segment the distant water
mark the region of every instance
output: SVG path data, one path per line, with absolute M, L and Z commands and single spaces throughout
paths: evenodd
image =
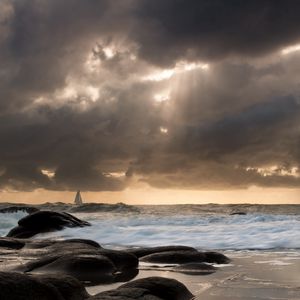
M 182 205 L 164 206 L 129 206 L 122 204 L 115 205 L 97 204 L 85 205 L 78 207 L 63 204 L 55 205 L 41 206 L 45 209 L 66 210 L 85 220 L 90 221 L 93 226 L 84 228 L 66 229 L 62 231 L 39 237 L 86 238 L 96 240 L 102 245 L 115 247 L 138 246 L 185 245 L 196 247 L 202 249 L 217 249 L 221 250 L 230 249 L 236 250 L 253 249 L 300 249 L 300 205 L 276 205 L 272 206 L 262 205 Z M 22 212 L 0 214 L 0 235 L 5 235 L 26 213 Z M 243 212 L 247 215 L 229 215 L 234 212 Z

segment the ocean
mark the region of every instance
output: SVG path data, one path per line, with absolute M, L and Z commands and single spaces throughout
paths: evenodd
M 214 204 L 200 205 L 133 206 L 122 204 L 111 205 L 105 204 L 85 204 L 78 207 L 61 203 L 53 204 L 40 205 L 39 208 L 70 212 L 80 218 L 90 222 L 93 226 L 81 228 L 68 228 L 62 231 L 37 236 L 37 238 L 82 238 L 95 240 L 104 247 L 119 248 L 146 246 L 185 245 L 201 249 L 230 250 L 261 250 L 300 249 L 300 205 L 218 205 Z M 17 211 L 17 212 L 0 214 L 0 236 L 5 236 L 27 212 Z M 7 208 L 10 204 L 1 204 L 0 209 Z

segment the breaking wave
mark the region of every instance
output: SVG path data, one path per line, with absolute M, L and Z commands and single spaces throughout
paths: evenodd
M 101 214 L 77 214 L 77 216 L 91 222 L 92 226 L 78 229 L 67 229 L 59 233 L 55 233 L 55 236 L 62 236 L 65 238 L 77 237 L 93 239 L 103 245 L 118 246 L 152 246 L 175 245 L 183 245 L 192 246 L 201 249 L 234 249 L 238 250 L 247 249 L 293 249 L 300 248 L 300 215 L 272 215 L 260 214 L 238 215 L 231 216 L 225 215 L 170 215 L 128 214 L 124 215 L 116 214 Z
M 94 240 L 105 246 L 123 247 L 130 246 L 145 246 L 182 245 L 192 246 L 201 249 L 217 249 L 221 250 L 230 249 L 234 250 L 257 249 L 300 249 L 300 205 L 285 205 L 277 206 L 255 205 L 186 205 L 180 206 L 176 205 L 170 206 L 131 206 L 120 203 L 114 205 L 108 204 L 85 204 L 81 206 L 75 206 L 63 203 L 53 204 L 47 203 L 36 207 L 40 209 L 47 209 L 70 212 L 78 217 L 91 223 L 92 227 L 66 229 L 62 231 L 39 236 L 41 238 L 57 237 L 66 238 L 84 238 Z M 11 228 L 17 225 L 18 220 L 28 214 L 22 210 L 17 212 L 0 214 L 0 235 L 5 236 Z

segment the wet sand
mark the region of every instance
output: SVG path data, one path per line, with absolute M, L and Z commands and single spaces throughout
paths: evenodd
M 224 300 L 228 299 L 233 300 L 265 300 L 269 299 L 276 300 L 300 300 L 300 251 L 286 251 L 282 252 L 278 251 L 227 251 L 223 253 L 232 259 L 232 263 L 228 265 L 214 265 L 219 268 L 216 273 L 209 275 L 202 276 L 196 275 L 188 275 L 169 271 L 165 271 L 161 268 L 141 264 L 139 275 L 134 279 L 152 276 L 160 276 L 176 279 L 185 284 L 195 296 L 195 300 Z M 120 283 L 116 284 L 91 287 L 86 288 L 90 294 L 95 294 L 102 291 L 113 289 L 122 284 Z
M 176 279 L 184 284 L 195 296 L 195 300 L 263 300 L 300 300 L 300 250 L 281 251 L 225 251 L 222 253 L 231 259 L 231 263 L 226 265 L 213 265 L 217 268 L 217 272 L 207 275 L 192 275 L 175 272 L 170 270 L 170 266 L 166 265 L 159 265 L 140 262 L 138 275 L 135 279 L 143 278 L 153 276 L 158 276 Z M 15 250 L 6 250 L 2 249 L 0 257 L 0 271 L 9 271 L 17 265 L 23 264 L 44 253 L 44 249 L 24 249 L 22 257 L 18 256 Z M 86 287 L 88 293 L 92 295 L 104 291 L 114 289 L 124 283 L 118 283 Z

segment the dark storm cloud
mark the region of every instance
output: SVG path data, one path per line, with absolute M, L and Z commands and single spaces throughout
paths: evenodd
M 292 166 L 299 166 L 299 129 L 300 107 L 299 101 L 291 97 L 277 99 L 264 103 L 258 104 L 243 111 L 226 117 L 216 122 L 201 124 L 197 127 L 193 126 L 175 127 L 171 133 L 173 135 L 167 148 L 168 158 L 164 159 L 156 153 L 151 153 L 137 161 L 130 169 L 146 176 L 143 180 L 157 187 L 184 188 L 182 187 L 211 189 L 236 187 L 243 188 L 251 185 L 281 187 L 299 187 L 300 180 L 292 175 Z M 261 170 L 259 166 L 279 166 L 268 174 L 268 170 Z
M 133 31 L 134 37 L 138 40 L 141 46 L 141 55 L 146 59 L 158 64 L 172 64 L 175 60 L 188 58 L 192 59 L 213 60 L 235 55 L 248 56 L 258 56 L 278 49 L 286 45 L 300 40 L 300 20 L 299 15 L 300 3 L 296 0 L 279 1 L 267 0 L 224 0 L 168 0 L 164 1 L 156 0 L 140 0 L 136 11 L 138 22 L 144 25 Z
M 300 71 L 299 54 L 281 57 L 275 51 L 299 40 L 299 1 L 194 1 L 118 0 L 114 1 L 48 0 L 2 0 L 0 7 L 0 188 L 29 191 L 39 188 L 54 190 L 121 190 L 139 180 L 156 187 L 216 189 L 246 187 L 253 185 L 299 187 L 300 141 L 299 105 L 300 91 L 298 76 Z M 211 64 L 208 71 L 200 69 L 174 74 L 172 78 L 159 81 L 144 80 L 149 75 L 176 64 L 180 60 L 203 61 Z M 154 95 L 168 93 L 170 101 L 154 102 Z

